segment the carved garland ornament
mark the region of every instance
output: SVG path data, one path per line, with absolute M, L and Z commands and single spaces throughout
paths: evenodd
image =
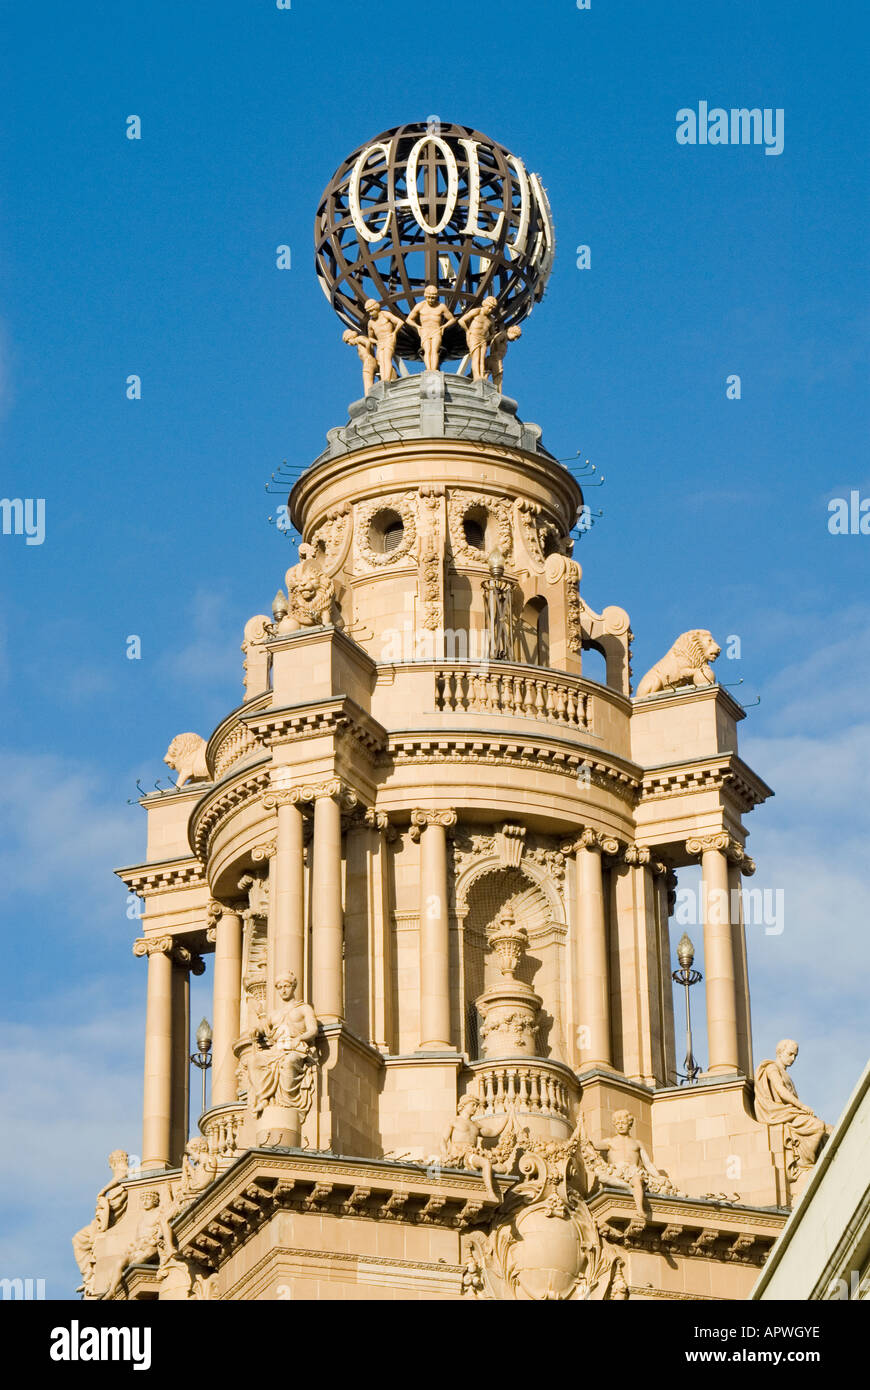
M 417 524 L 414 494 L 406 493 L 376 498 L 360 506 L 356 515 L 356 542 L 359 555 L 366 564 L 379 569 L 396 563 L 411 551 L 417 540 Z M 375 517 L 383 511 L 395 511 L 400 517 L 404 528 L 401 543 L 394 549 L 385 553 L 375 551 L 370 544 L 370 528 Z
M 351 520 L 349 504 L 345 503 L 334 511 L 327 513 L 326 517 L 308 537 L 309 543 L 321 557 L 320 563 L 323 570 L 329 576 L 335 575 L 340 568 L 346 556 L 351 537 Z
M 546 558 L 544 548 L 549 538 L 554 540 L 560 551 L 564 542 L 558 526 L 553 522 L 542 518 L 540 505 L 525 499 L 518 499 L 516 506 L 517 515 L 522 537 L 529 555 L 538 573 L 544 574 Z

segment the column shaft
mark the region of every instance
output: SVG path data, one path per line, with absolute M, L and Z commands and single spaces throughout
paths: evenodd
M 706 980 L 708 1051 L 708 1075 L 733 1074 L 739 1070 L 735 969 L 730 912 L 728 861 L 724 852 L 719 849 L 703 850 L 702 865 L 704 888 L 704 961 Z
M 233 1047 L 239 1036 L 240 1023 L 242 942 L 242 919 L 238 912 L 225 910 L 220 915 L 215 930 L 213 1025 L 213 1049 L 211 1105 L 215 1106 L 233 1102 L 237 1099 L 236 1060 Z
M 422 830 L 421 839 L 420 955 L 421 997 L 420 1022 L 421 1037 L 420 1048 L 428 1050 L 445 1050 L 450 1048 L 450 995 L 449 926 L 446 829 L 442 824 L 430 823 Z
M 190 973 L 187 965 L 175 961 L 171 967 L 172 1011 L 172 1057 L 170 1162 L 173 1167 L 180 1166 L 189 1132 L 190 1051 L 189 983 Z M 196 1113 L 198 1117 L 201 1106 L 201 1091 L 196 1099 Z
M 344 1018 L 342 968 L 343 938 L 341 813 L 337 802 L 332 796 L 319 796 L 315 802 L 314 821 L 312 907 L 313 1007 L 318 1017 L 325 1022 L 340 1021 Z
M 732 946 L 734 959 L 737 1015 L 738 1057 L 741 1072 L 749 1077 L 753 1077 L 752 1035 L 746 940 L 742 895 L 742 873 L 739 865 L 733 863 L 729 868 L 729 881 L 732 924 Z
M 153 951 L 148 958 L 143 1117 L 142 1167 L 146 1169 L 165 1169 L 170 1161 L 171 1090 L 172 1066 L 172 963 L 168 952 Z
M 608 949 L 602 874 L 601 853 L 592 848 L 582 847 L 577 850 L 577 926 L 576 959 L 578 1048 L 580 1064 L 584 1067 L 600 1065 L 611 1067 L 612 1061 Z
M 302 996 L 304 980 L 304 958 L 305 948 L 304 915 L 303 816 L 300 806 L 288 802 L 279 804 L 277 810 L 277 840 L 272 879 L 273 898 L 270 907 L 270 946 L 274 959 L 272 981 L 290 972 L 297 978 L 298 996 Z

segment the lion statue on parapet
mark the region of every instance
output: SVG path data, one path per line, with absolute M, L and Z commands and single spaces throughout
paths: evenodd
M 636 696 L 641 697 L 689 685 L 698 687 L 715 683 L 716 678 L 711 665 L 720 655 L 721 648 L 708 630 L 696 629 L 681 634 L 666 655 L 656 663 L 640 682 Z
M 206 747 L 205 739 L 193 732 L 186 732 L 175 736 L 171 742 L 163 760 L 169 767 L 178 773 L 177 787 L 182 787 L 189 781 L 209 780 L 210 776 L 207 766 L 205 753 Z

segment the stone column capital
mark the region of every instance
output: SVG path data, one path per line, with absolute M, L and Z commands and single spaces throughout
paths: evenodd
M 296 804 L 296 799 L 294 796 L 293 789 L 271 791 L 264 795 L 262 802 L 264 809 L 269 810 L 273 810 L 289 804 Z
M 453 809 L 444 810 L 415 808 L 411 814 L 411 826 L 410 833 L 411 839 L 415 841 L 419 840 L 423 830 L 430 826 L 439 826 L 446 829 L 456 826 L 458 819 L 457 814 Z
M 275 856 L 277 848 L 277 843 L 276 839 L 271 839 L 255 846 L 252 851 L 252 859 L 258 863 L 267 861 Z
M 323 798 L 330 798 L 336 800 L 342 810 L 349 811 L 355 809 L 359 803 L 359 798 L 356 792 L 339 778 L 333 778 L 320 783 L 306 784 L 295 787 L 288 793 L 292 804 L 311 803 Z
M 729 861 L 739 866 L 744 874 L 751 875 L 755 870 L 754 861 L 747 855 L 743 845 L 725 830 L 711 835 L 691 837 L 686 840 L 685 844 L 687 853 L 692 856 L 702 856 L 705 852 L 718 851 L 724 854 Z
M 194 975 L 202 975 L 205 970 L 205 964 L 199 955 L 177 941 L 169 934 L 150 938 L 140 937 L 133 942 L 133 954 L 138 957 L 164 954 L 174 963 L 188 968 Z
M 625 846 L 618 839 L 590 826 L 583 826 L 575 839 L 564 841 L 560 847 L 563 854 L 579 853 L 584 850 L 608 856 L 612 858 L 617 857 Z

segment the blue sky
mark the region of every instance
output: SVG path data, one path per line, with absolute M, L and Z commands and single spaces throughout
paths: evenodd
M 111 1147 L 139 1148 L 144 966 L 132 958 L 123 889 L 110 870 L 144 854 L 144 814 L 126 800 L 162 775 L 165 745 L 182 728 L 207 733 L 241 695 L 241 626 L 268 605 L 292 553 L 271 525 L 264 483 L 281 461 L 308 463 L 360 391 L 356 365 L 312 272 L 312 222 L 320 192 L 344 155 L 383 129 L 431 115 L 477 127 L 521 155 L 548 187 L 559 245 L 549 290 L 508 359 L 507 388 L 557 455 L 590 457 L 607 481 L 589 500 L 605 514 L 578 549 L 589 604 L 622 604 L 632 615 L 638 676 L 689 626 L 741 637 L 742 659 L 718 667 L 749 705 L 742 752 L 778 794 L 749 820 L 758 885 L 786 891 L 785 931 L 750 935 L 756 1056 L 767 1056 L 784 1032 L 803 1044 L 794 1075 L 802 1098 L 833 1121 L 866 1060 L 869 621 L 870 537 L 829 535 L 828 500 L 870 490 L 867 455 L 866 12 L 857 2 L 824 7 L 738 0 L 721 7 L 569 0 L 359 4 L 217 0 L 129 7 L 4 4 L 0 159 L 0 494 L 46 499 L 45 543 L 0 535 L 1 852 L 4 946 L 0 1083 L 7 1144 L 1 1159 L 0 1274 L 48 1278 L 51 1294 L 67 1297 L 77 1281 L 68 1235 L 89 1218 Z M 676 111 L 699 103 L 784 109 L 785 149 L 677 145 Z M 292 270 L 276 269 L 275 247 L 292 246 Z M 125 398 L 128 374 L 142 376 L 142 400 Z M 726 400 L 726 376 L 741 375 L 742 399 Z M 125 659 L 127 635 L 141 636 L 142 660 Z M 128 114 L 141 116 L 142 140 L 124 137 Z M 576 269 L 577 245 L 591 246 L 592 269 Z

